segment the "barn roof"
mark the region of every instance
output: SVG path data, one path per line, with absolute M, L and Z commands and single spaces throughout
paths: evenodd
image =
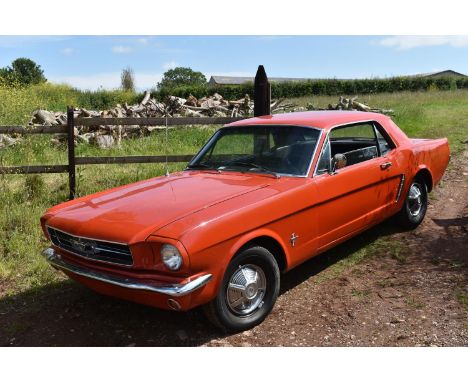
M 405 76 L 408 77 L 467 77 L 466 75 L 456 71 L 448 69 L 448 70 L 439 71 L 426 73 L 423 73 Z

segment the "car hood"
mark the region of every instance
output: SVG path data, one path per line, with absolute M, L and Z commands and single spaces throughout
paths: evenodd
M 151 233 L 177 220 L 196 212 L 229 199 L 266 187 L 275 180 L 270 177 L 258 174 L 224 173 L 214 173 L 203 171 L 187 171 L 142 181 L 80 198 L 52 208 L 46 216 L 46 224 L 74 235 L 109 241 L 132 243 L 145 240 Z

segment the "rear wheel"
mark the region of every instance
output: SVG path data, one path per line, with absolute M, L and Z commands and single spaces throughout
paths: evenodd
M 258 246 L 252 246 L 243 250 L 232 259 L 225 273 L 221 287 L 215 299 L 205 307 L 205 313 L 210 321 L 225 331 L 234 332 L 246 330 L 262 322 L 272 309 L 278 296 L 280 283 L 280 275 L 278 265 L 273 255 L 265 248 Z
M 424 181 L 420 178 L 416 177 L 409 186 L 408 193 L 404 202 L 404 204 L 398 215 L 400 225 L 408 229 L 415 229 L 423 220 L 427 210 L 428 200 L 427 191 L 427 187 Z

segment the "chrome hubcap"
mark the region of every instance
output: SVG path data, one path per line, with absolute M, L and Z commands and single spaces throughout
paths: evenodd
M 422 208 L 423 203 L 422 200 L 422 193 L 419 185 L 417 184 L 412 184 L 409 191 L 408 198 L 408 207 L 409 211 L 412 216 L 418 216 Z
M 251 313 L 256 309 L 263 305 L 263 299 L 265 295 L 266 287 L 266 278 L 262 269 L 256 265 L 248 264 L 239 267 L 232 275 L 227 287 L 226 296 L 228 307 L 235 313 L 239 315 L 246 315 Z

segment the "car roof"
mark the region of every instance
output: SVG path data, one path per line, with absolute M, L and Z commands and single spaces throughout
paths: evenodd
M 377 121 L 377 122 L 386 120 L 390 117 L 378 113 L 354 111 L 330 110 L 324 111 L 295 112 L 271 115 L 251 118 L 238 121 L 226 125 L 226 127 L 249 125 L 263 125 L 267 124 L 280 125 L 292 125 L 312 127 L 322 129 L 328 129 L 338 125 L 353 123 L 364 121 Z

